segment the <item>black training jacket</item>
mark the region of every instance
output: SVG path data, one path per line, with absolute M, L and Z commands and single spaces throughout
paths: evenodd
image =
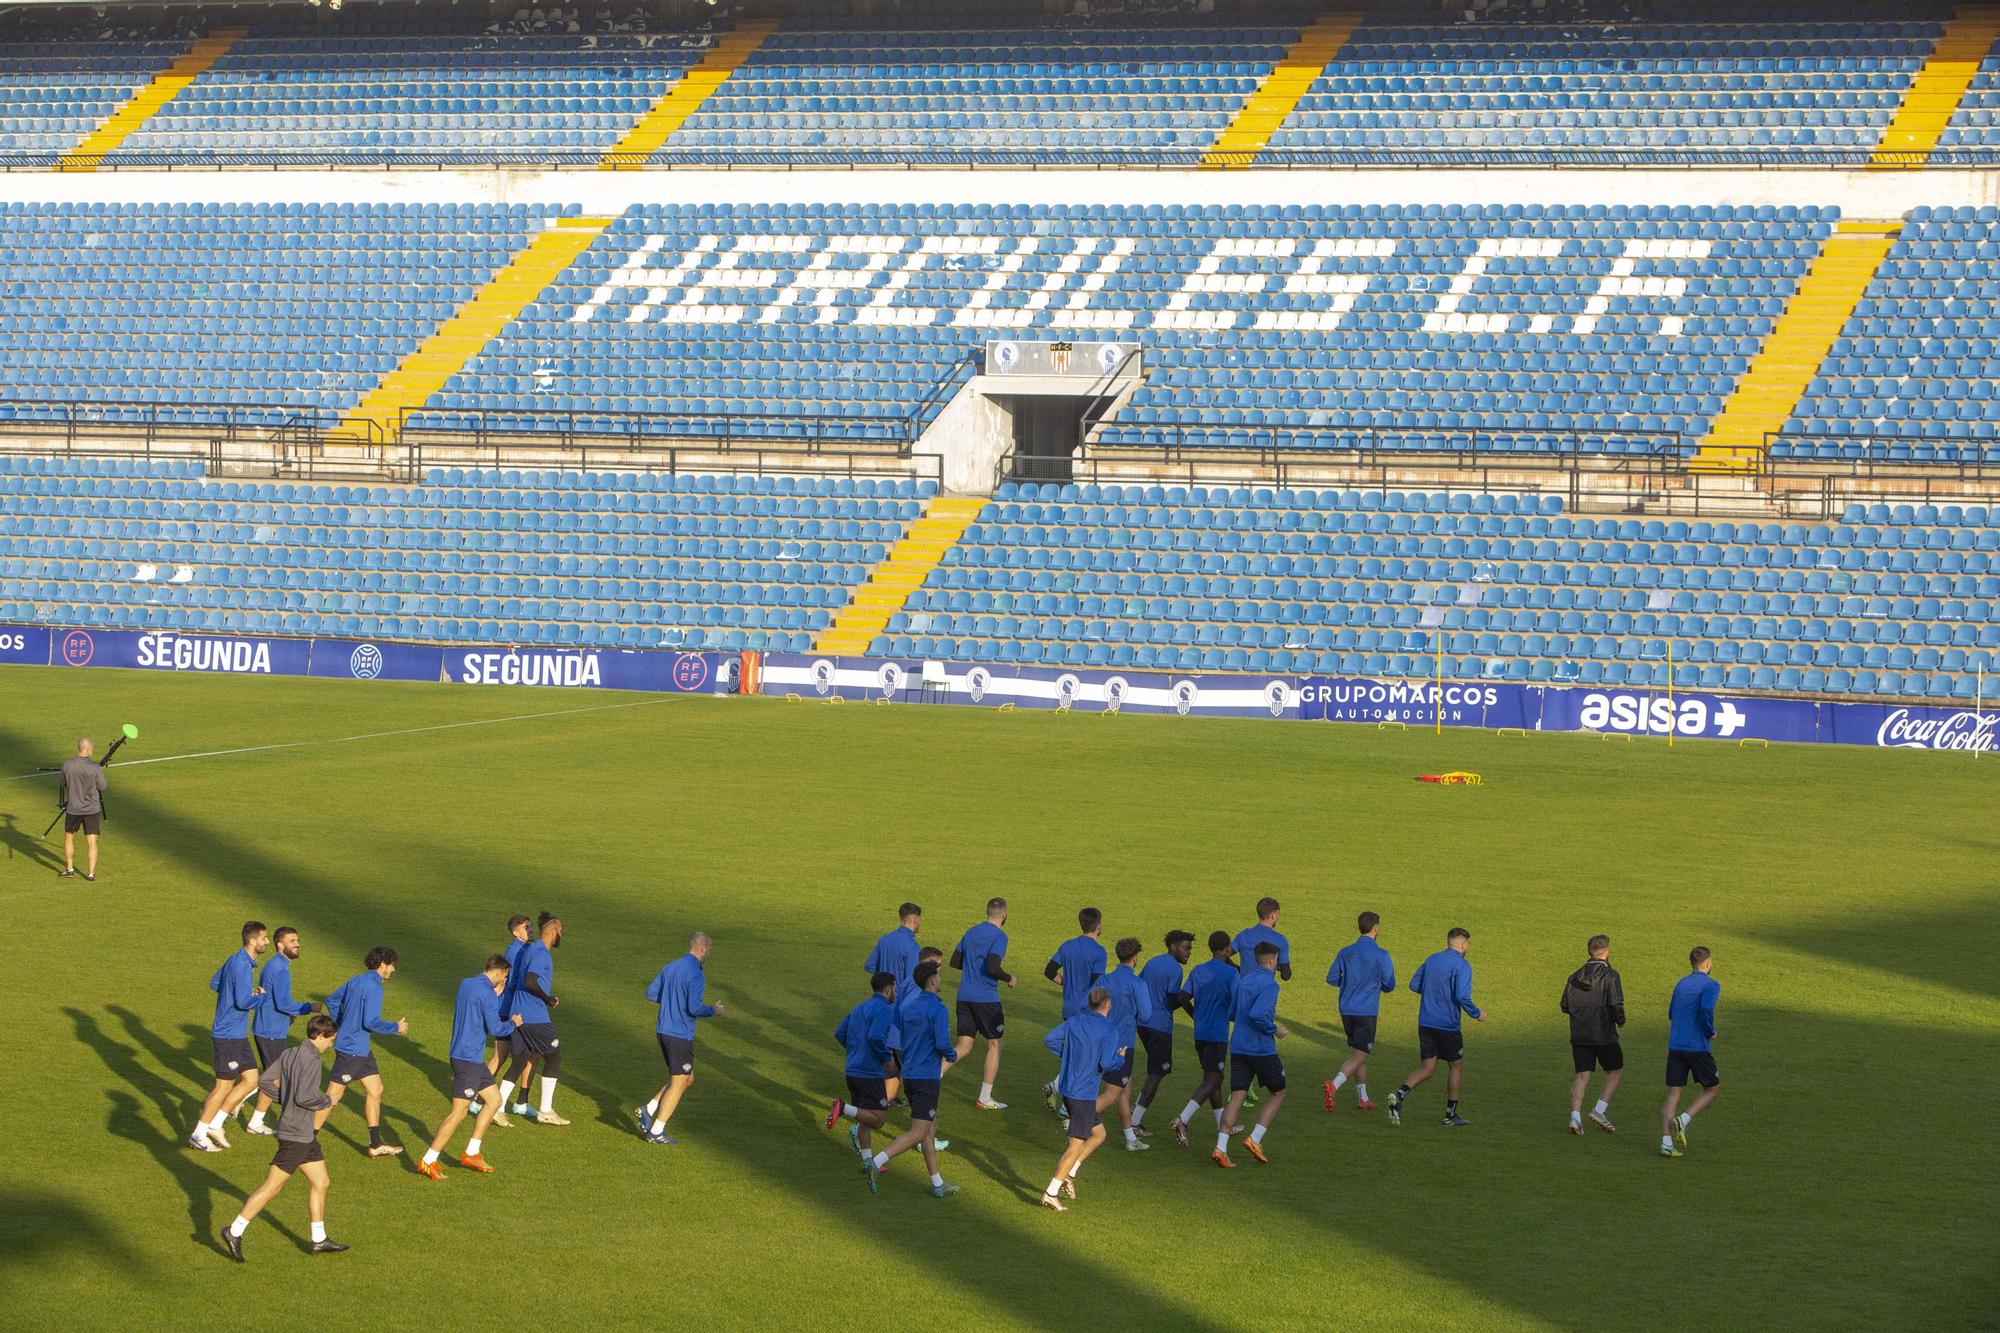
M 1618 1041 L 1618 1030 L 1625 1022 L 1624 998 L 1619 974 L 1604 960 L 1590 959 L 1567 979 L 1561 998 L 1561 1008 L 1570 1018 L 1572 1044 L 1599 1045 Z

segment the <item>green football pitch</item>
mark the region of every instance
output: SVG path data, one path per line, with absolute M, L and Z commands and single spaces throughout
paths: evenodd
M 1073 1326 L 1991 1326 L 2000 1315 L 1993 1117 L 2000 1009 L 2000 761 L 1959 754 L 1646 742 L 949 709 L 12 668 L 0 673 L 0 776 L 61 761 L 78 731 L 143 730 L 113 766 L 100 879 L 61 881 L 49 778 L 0 782 L 8 942 L 0 1087 L 0 1308 L 67 1327 L 264 1322 L 267 1307 L 321 1323 L 860 1327 Z M 351 1253 L 308 1257 L 303 1181 L 253 1225 L 238 1269 L 213 1240 L 267 1168 L 270 1140 L 199 1155 L 182 1143 L 208 1082 L 209 978 L 248 917 L 302 931 L 294 983 L 318 1000 L 382 943 L 401 951 L 386 1010 L 412 1033 L 379 1040 L 390 1138 L 418 1151 L 442 1112 L 451 998 L 522 910 L 564 916 L 557 970 L 568 1126 L 494 1129 L 485 1149 L 498 1174 L 420 1178 L 408 1157 L 368 1160 L 357 1095 L 327 1125 L 331 1232 Z M 1297 968 L 1280 1006 L 1293 1093 L 1267 1140 L 1272 1162 L 1223 1173 L 1164 1133 L 1195 1079 L 1186 1025 L 1146 1154 L 1108 1144 L 1086 1165 L 1066 1216 L 1032 1207 L 1062 1144 L 1039 1095 L 1058 998 L 1040 971 L 1084 904 L 1105 910 L 1105 939 L 1247 926 L 1262 894 L 1279 897 Z M 916 1158 L 897 1161 L 871 1196 L 844 1137 L 820 1126 L 842 1077 L 833 1025 L 866 991 L 862 960 L 905 897 L 925 907 L 924 940 L 949 948 L 994 893 L 1012 901 L 1004 1114 L 975 1112 L 976 1067 L 948 1076 L 940 1127 L 956 1198 L 932 1199 Z M 1379 912 L 1401 976 L 1464 924 L 1488 1023 L 1468 1026 L 1463 1130 L 1441 1130 L 1442 1081 L 1418 1089 L 1399 1129 L 1379 1113 L 1323 1112 L 1318 1088 L 1344 1054 L 1324 973 L 1362 908 Z M 1558 990 L 1594 931 L 1610 933 L 1631 1010 L 1615 1134 L 1565 1134 L 1570 1063 Z M 1678 1161 L 1657 1156 L 1667 994 L 1695 943 L 1715 949 L 1723 1091 Z M 697 1074 L 670 1150 L 641 1142 L 630 1112 L 662 1079 L 645 984 L 697 928 L 715 938 Z M 1388 998 L 1368 1082 L 1378 1102 L 1415 1063 L 1414 996 Z M 1438 788 L 1411 779 L 1447 768 L 1481 772 L 1484 787 Z

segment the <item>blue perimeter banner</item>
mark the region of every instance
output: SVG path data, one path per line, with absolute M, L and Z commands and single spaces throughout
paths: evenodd
M 0 626 L 0 664 L 31 665 L 48 666 L 50 662 L 52 639 L 51 633 L 46 627 Z
M 943 680 L 926 685 L 921 661 L 839 658 L 781 654 L 765 656 L 762 667 L 762 693 L 865 701 L 936 702 L 996 707 L 1010 703 L 1022 708 L 1059 709 L 1096 713 L 1136 713 L 1275 718 L 1297 718 L 1298 689 L 1293 679 L 1238 676 L 1196 676 L 1060 668 L 941 664 Z
M 602 688 L 671 693 L 735 693 L 740 668 L 740 653 L 451 647 L 397 642 L 200 635 L 161 631 L 61 629 L 0 625 L 0 663 L 81 667 L 118 667 L 177 672 Z

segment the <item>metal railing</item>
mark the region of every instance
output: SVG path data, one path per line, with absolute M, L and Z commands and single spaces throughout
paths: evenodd
M 446 151 L 381 147 L 272 149 L 124 150 L 82 160 L 56 151 L 0 151 L 0 172 L 66 170 L 330 170 L 360 168 L 403 170 L 525 169 L 704 170 L 914 170 L 931 168 L 1027 170 L 1122 169 L 1156 170 L 1223 169 L 1292 170 L 1456 169 L 1755 169 L 1989 169 L 2000 165 L 2000 145 L 1945 147 L 1923 152 L 1861 148 L 1736 147 L 1688 149 L 1642 147 L 1274 148 L 1245 152 L 1138 145 L 1126 148 L 1052 146 L 1029 150 L 895 146 L 771 149 L 668 147 L 649 155 L 600 149 L 535 147 Z

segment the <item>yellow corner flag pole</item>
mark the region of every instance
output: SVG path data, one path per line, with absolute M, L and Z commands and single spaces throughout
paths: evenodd
M 1673 747 L 1676 728 L 1676 716 L 1674 708 L 1674 690 L 1672 641 L 1670 637 L 1666 642 L 1666 659 L 1668 667 L 1667 698 L 1669 705 L 1668 733 L 1667 742 L 1669 748 Z

